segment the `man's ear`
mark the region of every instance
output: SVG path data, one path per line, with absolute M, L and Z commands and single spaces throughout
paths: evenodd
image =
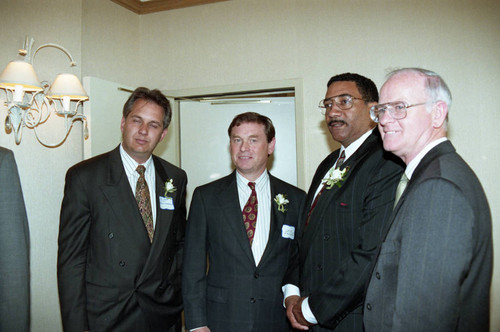
M 274 137 L 270 143 L 269 141 L 268 148 L 268 156 L 269 156 L 274 152 L 275 146 L 276 141 Z
M 432 124 L 434 128 L 442 128 L 446 120 L 448 111 L 448 106 L 444 101 L 438 100 L 433 106 L 431 114 L 432 114 Z
M 162 133 L 159 141 L 162 141 L 166 135 L 168 131 L 168 128 L 165 128 Z

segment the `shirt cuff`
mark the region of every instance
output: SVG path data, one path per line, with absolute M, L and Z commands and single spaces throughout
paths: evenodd
M 287 284 L 283 286 L 282 285 L 283 299 L 283 305 L 285 308 L 285 299 L 288 297 L 293 295 L 300 296 L 300 289 L 296 286 L 292 284 Z
M 304 317 L 309 323 L 314 324 L 318 324 L 318 322 L 315 317 L 310 308 L 308 301 L 308 297 L 303 300 L 301 307 L 302 313 Z

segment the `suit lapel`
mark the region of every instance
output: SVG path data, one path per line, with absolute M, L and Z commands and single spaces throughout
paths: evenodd
M 408 183 L 406 188 L 397 204 L 394 209 L 393 214 L 392 214 L 394 218 L 397 212 L 405 200 L 408 193 L 416 182 L 422 177 L 424 172 L 427 168 L 430 163 L 438 157 L 444 154 L 457 152 L 449 139 L 439 144 L 433 148 L 425 155 L 417 166 L 411 178 Z
M 336 198 L 344 191 L 348 184 L 350 178 L 356 174 L 358 169 L 357 165 L 365 158 L 367 154 L 374 150 L 374 145 L 378 144 L 378 131 L 373 130 L 373 132 L 354 153 L 353 155 L 348 158 L 340 168 L 342 170 L 349 167 L 345 179 L 340 188 L 335 185 L 330 189 L 325 189 L 316 206 L 311 215 L 310 222 L 309 224 L 303 233 L 303 241 L 306 242 L 312 241 L 321 224 L 321 216 L 325 215 L 326 211 L 331 205 L 336 204 Z M 321 174 L 319 168 L 316 176 L 321 180 L 326 172 L 331 168 L 338 157 L 340 150 L 337 150 L 329 156 L 335 156 L 335 158 L 331 157 L 328 163 L 326 161 Z M 306 246 L 301 252 L 301 256 L 305 257 L 310 246 Z M 311 188 L 314 192 L 307 195 L 312 197 L 317 187 Z M 331 220 L 331 218 L 322 218 L 326 220 Z
M 259 263 L 259 265 L 265 264 L 267 260 L 271 257 L 273 253 L 279 245 L 279 239 L 281 235 L 281 231 L 285 221 L 286 217 L 286 211 L 282 212 L 278 211 L 278 205 L 274 201 L 274 197 L 279 194 L 287 194 L 283 188 L 279 184 L 273 176 L 269 174 L 271 198 L 270 224 L 269 237 L 266 246 L 265 250 Z
M 142 222 L 142 218 L 139 211 L 138 207 L 123 166 L 120 155 L 119 148 L 117 148 L 110 152 L 107 173 L 107 183 L 101 186 L 101 189 L 107 200 L 107 202 L 116 216 L 116 220 L 120 220 L 124 227 L 123 228 L 128 232 L 143 235 L 137 240 L 149 242 L 147 232 Z
M 156 201 L 156 207 L 157 215 L 155 229 L 155 233 L 153 243 L 153 248 L 158 246 L 162 247 L 166 239 L 172 221 L 174 210 L 175 212 L 175 205 L 173 210 L 163 209 L 162 208 L 159 201 L 159 197 L 165 195 L 164 185 L 168 180 L 168 176 L 165 169 L 157 157 L 153 155 L 153 160 L 155 168 L 155 177 L 156 181 L 155 185 L 156 197 L 154 198 Z M 172 199 L 174 203 L 176 200 L 177 191 L 168 194 Z
M 221 182 L 219 190 L 216 194 L 218 196 L 223 217 L 221 221 L 225 223 L 221 229 L 229 229 L 235 236 L 236 241 L 238 242 L 244 252 L 251 262 L 255 263 L 249 242 L 244 225 L 242 213 L 240 206 L 235 172 L 227 177 L 225 182 Z

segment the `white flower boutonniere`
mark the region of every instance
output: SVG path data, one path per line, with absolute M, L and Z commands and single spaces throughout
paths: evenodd
M 289 203 L 289 200 L 287 199 L 285 194 L 277 194 L 274 199 L 278 206 L 278 211 L 282 212 L 283 213 L 286 211 L 285 206 L 285 205 Z
M 176 191 L 176 187 L 173 184 L 173 179 L 169 179 L 169 180 L 165 182 L 165 187 L 164 185 L 165 193 L 165 197 L 170 193 L 174 193 Z
M 350 167 L 347 167 L 342 170 L 338 168 L 334 168 L 332 167 L 325 178 L 322 181 L 323 184 L 326 184 L 326 189 L 330 189 L 335 185 L 339 187 L 340 188 L 346 177 L 346 173 L 348 172 L 349 168 Z

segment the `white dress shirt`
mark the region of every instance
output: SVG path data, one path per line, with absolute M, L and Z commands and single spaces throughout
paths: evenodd
M 268 241 L 270 228 L 271 208 L 271 194 L 269 176 L 268 172 L 264 171 L 260 177 L 254 182 L 256 183 L 255 188 L 257 195 L 258 208 L 257 213 L 257 221 L 256 228 L 251 249 L 253 254 L 256 266 L 258 265 L 266 247 Z M 251 182 L 237 172 L 236 173 L 239 200 L 241 209 L 242 211 L 251 194 L 251 190 L 247 183 Z
M 151 201 L 152 214 L 153 220 L 153 228 L 156 224 L 156 217 L 157 213 L 156 208 L 156 182 L 156 178 L 154 164 L 151 155 L 150 158 L 142 165 L 146 167 L 145 174 L 145 178 L 149 189 Z M 136 185 L 139 178 L 139 174 L 136 170 L 139 164 L 124 150 L 120 143 L 120 153 L 122 162 L 130 185 L 135 198 Z

